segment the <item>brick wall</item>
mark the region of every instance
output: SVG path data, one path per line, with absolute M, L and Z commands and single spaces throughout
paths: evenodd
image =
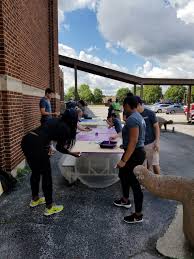
M 0 74 L 4 74 L 5 70 L 4 55 L 4 44 L 3 29 L 3 22 L 2 7 L 2 0 L 0 0 Z
M 40 116 L 39 105 L 40 97 L 35 97 L 31 96 L 23 95 L 23 105 L 24 123 L 24 134 L 28 132 L 33 128 L 35 128 L 39 126 L 40 124 Z
M 2 93 L 0 90 L 0 166 L 3 168 L 5 168 L 5 164 L 4 149 L 5 151 L 4 144 L 4 132 L 3 125 L 4 127 L 3 122 L 3 106 L 2 97 Z
M 58 54 L 58 6 L 56 0 L 35 0 L 31 1 L 27 0 L 0 0 L 0 40 L 1 46 L 0 53 L 2 68 L 0 65 L 0 74 L 5 74 L 21 80 L 25 84 L 44 89 L 47 87 L 51 87 L 55 92 L 59 94 L 58 65 L 59 67 Z
M 48 87 L 50 83 L 49 78 L 49 54 L 48 15 L 48 0 L 35 0 L 31 1 L 25 0 L 2 0 L 3 24 L 3 30 L 5 49 L 4 53 L 6 62 L 5 63 L 5 74 L 6 74 L 19 79 L 26 84 L 40 88 L 44 88 Z
M 23 99 L 22 94 L 16 93 L 15 92 L 3 91 L 2 93 L 3 113 L 4 145 L 4 158 L 5 168 L 9 171 L 17 165 L 21 161 L 23 156 L 22 155 L 20 148 L 21 136 L 22 136 L 24 131 L 23 126 L 23 110 L 22 103 Z
M 9 171 L 16 167 L 23 159 L 23 155 L 20 146 L 22 136 L 31 130 L 39 126 L 40 124 L 40 119 L 39 102 L 41 97 L 24 95 L 19 93 L 7 91 L 1 91 L 0 94 L 0 167 Z M 53 99 L 52 102 L 60 111 L 60 100 Z
M 60 92 L 59 84 L 58 53 L 58 41 L 57 0 L 0 0 L 0 75 L 8 75 L 14 80 L 20 80 L 22 86 L 28 85 L 43 90 L 50 86 L 59 96 Z M 10 171 L 24 158 L 20 148 L 20 144 L 23 134 L 38 126 L 40 121 L 39 103 L 40 97 L 23 94 L 22 91 L 2 90 L 0 85 L 0 166 Z M 60 100 L 54 99 L 54 111 L 60 111 Z M 9 89 L 9 82 L 7 86 Z
M 51 73 L 50 74 L 50 82 L 51 87 L 54 91 L 55 92 L 59 94 L 59 69 L 58 50 L 58 5 L 56 0 L 50 0 L 49 2 L 48 0 L 49 19 L 50 23 L 49 24 L 49 43 L 50 41 L 49 48 L 50 68 Z
M 64 75 L 62 70 L 60 68 L 59 70 L 59 86 L 60 100 L 63 104 L 64 102 Z

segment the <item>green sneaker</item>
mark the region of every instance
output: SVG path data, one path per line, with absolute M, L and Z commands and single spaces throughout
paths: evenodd
M 52 207 L 50 209 L 46 208 L 45 207 L 44 215 L 47 216 L 48 216 L 58 213 L 62 211 L 64 207 L 63 205 L 52 205 Z
M 36 201 L 31 200 L 30 205 L 30 207 L 35 207 L 39 205 L 45 204 L 46 202 L 45 203 L 45 199 L 46 198 L 42 197 L 40 198 Z

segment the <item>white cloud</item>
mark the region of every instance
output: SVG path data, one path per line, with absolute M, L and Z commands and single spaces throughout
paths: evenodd
M 66 23 L 65 24 L 66 19 L 65 15 L 63 11 L 59 9 L 58 12 L 58 28 L 60 32 L 63 28 L 67 31 L 71 30 L 70 29 L 70 25 Z
M 118 52 L 113 46 L 110 42 L 106 42 L 105 45 L 106 49 L 110 50 L 113 54 L 118 54 Z
M 58 9 L 58 25 L 59 31 L 61 29 L 61 25 L 64 21 L 65 19 L 64 12 L 62 10 Z
M 119 87 L 129 87 L 129 85 L 124 83 L 109 79 L 95 75 L 79 71 L 78 72 L 78 85 L 85 83 L 89 85 L 93 89 L 97 87 L 101 89 L 105 95 L 114 95 Z M 110 63 L 109 61 L 103 60 L 96 56 L 94 56 L 85 52 L 86 51 L 81 51 L 78 53 L 72 48 L 63 44 L 59 44 L 59 54 L 82 60 L 87 62 L 96 64 L 101 66 L 108 67 L 115 70 L 122 71 L 127 73 L 129 72 L 127 68 L 116 64 Z M 74 70 L 69 68 L 62 67 L 63 73 L 64 71 L 64 75 L 65 93 L 69 87 L 74 85 Z
M 98 23 L 98 27 L 105 40 L 105 47 L 115 55 L 117 51 L 117 47 L 122 47 L 127 51 L 136 54 L 146 60 L 143 66 L 137 68 L 136 74 L 143 77 L 194 78 L 194 13 L 194 0 L 149 0 L 149 2 L 144 0 L 134 0 L 136 1 L 124 0 L 121 1 L 115 0 L 59 0 L 59 24 L 69 29 L 69 25 L 66 24 L 65 13 L 82 8 L 88 8 L 96 12 Z M 92 55 L 93 51 L 99 50 L 96 46 L 91 46 L 87 49 L 83 50 L 78 53 L 70 47 L 59 44 L 60 53 L 75 58 L 80 59 L 85 61 L 128 73 L 128 69 L 126 68 L 101 59 L 95 55 Z M 82 72 L 79 72 L 79 84 L 83 83 L 87 83 L 93 87 L 100 87 L 106 93 L 113 94 L 116 88 L 125 84 Z M 65 68 L 65 80 L 66 88 L 74 84 L 74 78 L 72 69 Z
M 191 0 L 164 0 L 164 1 L 168 2 L 171 6 L 177 9 L 180 9 L 185 7 Z
M 70 31 L 70 25 L 68 24 L 64 24 L 64 28 L 66 31 Z
M 91 46 L 88 48 L 84 50 L 89 53 L 90 53 L 94 51 L 98 51 L 100 49 L 96 47 L 98 46 Z
M 87 8 L 94 10 L 96 6 L 97 2 L 97 0 L 59 0 L 58 3 L 58 5 L 59 9 L 63 11 L 64 12 L 70 12 L 78 9 Z
M 177 11 L 177 17 L 183 20 L 186 24 L 193 23 L 194 23 L 194 0 L 191 1 L 186 4 L 188 5 L 186 5 L 182 8 Z
M 170 5 L 166 6 L 163 0 L 149 0 L 149 4 L 144 0 L 138 0 L 134 1 L 124 0 L 120 1 L 116 0 L 100 0 L 97 10 L 97 17 L 100 31 L 106 40 L 112 43 L 117 44 L 117 43 L 128 51 L 129 51 L 147 58 L 155 58 L 162 59 L 185 52 L 190 50 L 194 50 L 194 24 L 187 24 L 177 17 L 177 9 Z
M 66 31 L 69 31 L 70 29 L 70 25 L 65 23 L 65 13 L 74 11 L 74 10 L 86 8 L 93 10 L 95 10 L 97 4 L 97 0 L 59 0 L 58 3 L 58 27 L 60 31 L 63 27 Z
M 180 54 L 172 57 L 168 59 L 165 63 L 161 63 L 160 66 L 154 66 L 151 61 L 146 61 L 144 65 L 142 67 L 138 67 L 136 73 L 137 75 L 145 77 L 158 77 L 165 78 L 163 77 L 172 78 L 194 78 L 194 52 L 189 52 L 191 53 L 184 54 Z
M 73 58 L 77 58 L 77 56 L 76 51 L 72 48 L 68 46 L 63 44 L 59 44 L 59 54 Z
M 167 0 L 165 1 L 170 3 L 168 4 L 171 4 L 174 8 L 178 9 L 182 8 L 190 2 L 190 0 Z

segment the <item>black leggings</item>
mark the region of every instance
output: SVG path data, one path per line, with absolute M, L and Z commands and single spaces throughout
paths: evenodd
M 119 169 L 119 176 L 121 183 L 123 193 L 123 197 L 128 198 L 129 198 L 129 189 L 131 186 L 133 193 L 134 196 L 135 210 L 138 213 L 142 212 L 143 195 L 139 182 L 133 172 L 134 168 L 138 165 L 142 165 L 145 159 L 145 152 L 143 148 L 137 148 L 133 153 L 130 158 L 127 162 L 125 167 Z
M 31 185 L 32 195 L 33 198 L 39 195 L 39 189 L 40 179 L 42 175 L 42 189 L 45 197 L 46 203 L 46 205 L 51 205 L 52 203 L 52 181 L 51 170 L 50 161 L 48 153 L 48 151 L 43 144 L 43 141 L 40 136 L 36 136 L 30 133 L 23 137 L 21 144 L 22 149 L 28 163 L 30 167 L 32 172 L 30 181 Z

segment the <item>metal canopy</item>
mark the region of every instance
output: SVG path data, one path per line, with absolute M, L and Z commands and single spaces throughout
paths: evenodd
M 86 72 L 104 77 L 120 81 L 131 84 L 137 83 L 138 85 L 140 78 L 126 73 L 114 70 L 97 65 L 71 58 L 64 56 L 59 55 L 59 64 L 64 66 L 72 68 L 76 68 L 81 71 Z
M 115 70 L 104 67 L 79 60 L 75 59 L 65 56 L 59 55 L 59 63 L 60 65 L 76 69 L 82 71 L 108 78 L 127 83 L 131 84 L 140 85 L 194 85 L 194 79 L 179 79 L 159 78 L 145 78 L 139 77 L 129 74 Z

